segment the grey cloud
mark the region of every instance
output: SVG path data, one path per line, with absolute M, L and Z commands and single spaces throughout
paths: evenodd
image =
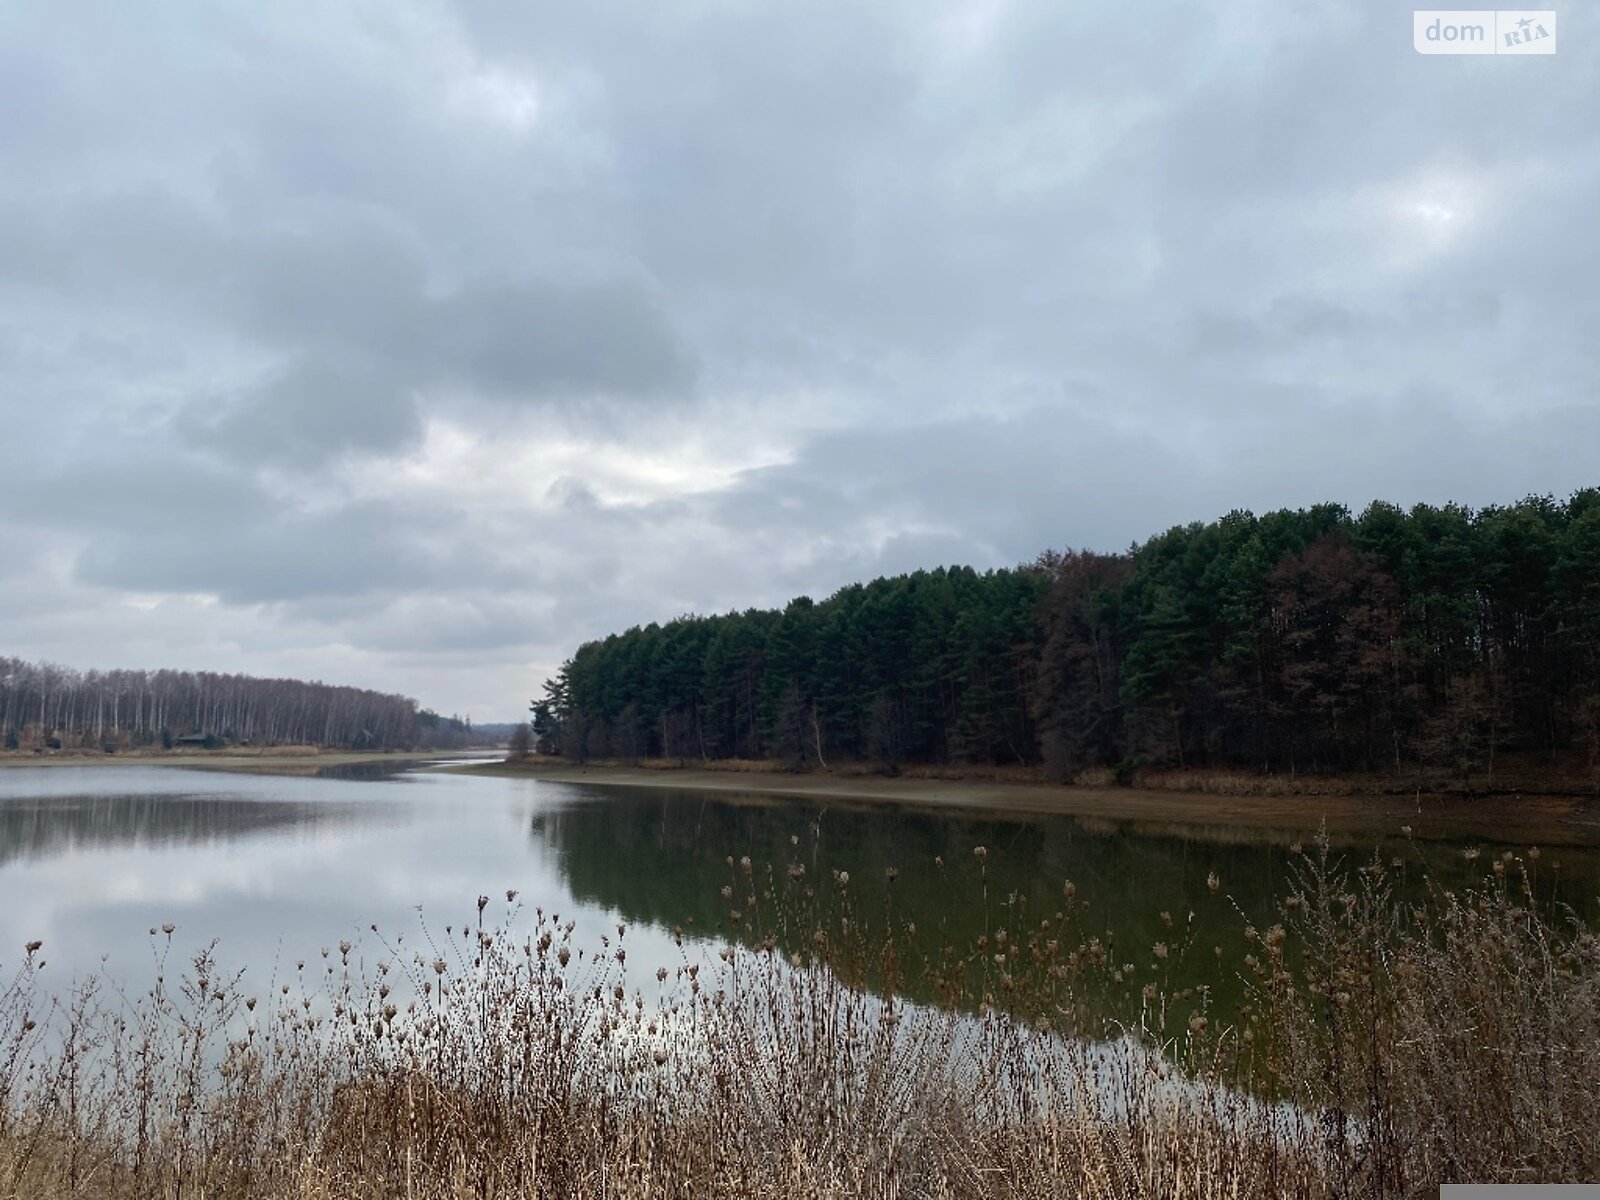
M 315 346 L 327 352 L 379 354 L 405 348 L 422 329 L 427 277 L 425 257 L 415 238 L 393 220 L 376 220 L 365 214 L 354 216 L 333 205 L 309 231 L 290 233 L 272 232 L 239 238 L 223 264 L 230 276 L 230 291 L 242 328 L 289 347 Z
M 0 486 L 0 495 L 8 506 L 29 506 L 37 523 L 68 535 L 76 533 L 112 539 L 171 531 L 174 536 L 190 536 L 203 524 L 217 530 L 255 525 L 274 505 L 273 497 L 253 479 L 233 468 L 176 453 L 164 446 L 126 443 L 102 446 L 99 453 L 60 470 L 18 471 Z
M 489 595 L 464 595 L 404 597 L 364 615 L 359 643 L 363 648 L 415 656 L 449 657 L 465 654 L 485 654 L 530 644 L 537 630 L 540 605 Z
M 517 2 L 225 7 L 180 0 L 167 20 L 110 0 L 18 12 L 0 49 L 0 499 L 38 586 L 0 593 L 0 624 L 57 658 L 131 644 L 181 657 L 188 639 L 261 666 L 336 660 L 448 708 L 467 685 L 443 661 L 556 663 L 581 639 L 638 621 L 823 593 L 855 577 L 955 560 L 998 566 L 1063 543 L 1114 548 L 1178 520 L 1324 499 L 1485 502 L 1595 482 L 1600 153 L 1588 115 L 1600 100 L 1600 47 L 1574 33 L 1549 60 L 1422 59 L 1378 0 L 1245 7 L 1222 0 L 1152 11 L 1029 0 L 982 6 L 903 1 L 654 6 L 607 0 L 534 12 Z M 511 664 L 491 673 L 506 716 L 537 683 Z M 120 603 L 123 592 L 220 595 L 220 605 L 161 598 L 149 613 Z M 550 478 L 474 478 L 489 457 Z
M 182 430 L 195 442 L 240 463 L 262 463 L 304 470 L 351 452 L 380 454 L 411 449 L 422 439 L 422 424 L 417 405 L 403 382 L 366 367 L 339 365 L 316 359 L 298 362 L 229 406 L 202 400 L 189 406 Z
M 1201 436 L 1162 439 L 1117 429 L 1113 415 L 1066 408 L 1040 409 L 1005 419 L 967 418 L 895 431 L 858 430 L 819 438 L 792 464 L 750 472 L 732 488 L 706 498 L 715 524 L 773 544 L 811 537 L 822 551 L 805 568 L 836 586 L 851 575 L 907 569 L 909 547 L 929 550 L 923 565 L 956 560 L 979 566 L 1015 565 L 1052 546 L 1117 550 L 1175 524 L 1244 507 L 1259 511 L 1333 500 L 1358 510 L 1375 498 L 1406 504 L 1449 496 L 1480 504 L 1518 498 L 1537 479 L 1541 489 L 1562 495 L 1593 482 L 1592 446 L 1600 436 L 1600 406 L 1577 406 L 1504 420 L 1487 440 L 1440 397 L 1414 394 L 1312 401 L 1321 424 L 1317 437 L 1293 445 L 1301 415 L 1289 407 Z M 860 532 L 877 522 L 896 532 L 863 556 Z M 1460 483 L 1463 470 L 1475 475 L 1470 488 Z M 1198 397 L 1199 413 L 1215 407 Z
M 160 188 L 76 194 L 48 211 L 14 202 L 0 228 L 0 260 L 11 288 L 55 295 L 81 310 L 120 304 L 165 306 L 176 319 L 228 336 L 252 339 L 278 354 L 366 363 L 363 370 L 388 373 L 402 389 L 445 387 L 494 398 L 536 400 L 647 396 L 684 398 L 698 373 L 694 354 L 667 314 L 662 298 L 636 270 L 529 270 L 434 282 L 416 234 L 401 221 L 323 204 L 312 206 L 313 226 L 298 232 L 230 225 Z
M 293 501 L 265 485 L 246 466 L 134 443 L 124 445 L 125 458 L 100 457 L 66 469 L 11 475 L 0 481 L 0 501 L 10 513 L 32 512 L 32 523 L 75 554 L 73 577 L 88 586 L 146 593 L 204 593 L 233 604 L 256 605 L 447 588 L 463 577 L 493 588 L 516 587 L 526 576 L 497 562 L 484 547 L 453 535 L 459 519 L 447 510 L 403 503 L 343 501 L 315 509 Z
M 415 548 L 381 521 L 360 513 L 317 518 L 287 518 L 267 526 L 236 526 L 196 511 L 188 522 L 169 529 L 94 540 L 78 558 L 77 574 L 87 584 L 137 591 L 211 593 L 228 603 L 247 604 L 330 595 L 361 595 L 393 588 L 425 586 L 438 580 L 433 564 L 418 561 Z
M 600 507 L 600 502 L 592 488 L 584 480 L 571 476 L 564 475 L 554 480 L 546 490 L 544 498 L 556 508 L 571 511 L 597 511 Z
M 637 283 L 614 281 L 558 283 L 547 279 L 481 283 L 441 300 L 427 316 L 423 343 L 435 360 L 435 369 L 511 395 L 680 393 L 694 381 L 694 363 L 661 308 Z

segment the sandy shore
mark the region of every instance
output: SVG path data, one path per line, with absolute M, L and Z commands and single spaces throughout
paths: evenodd
M 1300 796 L 1235 796 L 1130 788 L 1101 788 L 972 780 L 938 780 L 682 769 L 495 764 L 459 768 L 464 771 L 588 785 L 677 789 L 756 797 L 803 798 L 830 803 L 865 804 L 1015 816 L 1066 815 L 1189 831 L 1263 829 L 1312 833 L 1325 826 L 1331 834 L 1399 833 L 1405 825 L 1418 837 L 1486 840 L 1507 843 L 1600 845 L 1600 798 L 1538 795 L 1472 798 L 1431 795 L 1404 798 L 1361 794 Z

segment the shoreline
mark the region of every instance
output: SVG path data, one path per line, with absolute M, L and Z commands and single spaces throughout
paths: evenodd
M 1406 797 L 1356 792 L 1323 794 L 1243 795 L 1137 787 L 1101 787 L 1010 781 L 895 778 L 669 767 L 579 766 L 532 763 L 491 762 L 451 768 L 464 773 L 594 786 L 699 791 L 737 795 L 997 817 L 1073 817 L 1167 827 L 1177 826 L 1270 829 L 1310 835 L 1325 827 L 1332 834 L 1400 834 L 1403 826 L 1425 840 L 1474 838 L 1501 843 L 1600 845 L 1600 797 L 1554 794 L 1466 797 L 1425 793 Z
M 1060 817 L 1124 824 L 1149 832 L 1165 831 L 1230 840 L 1247 832 L 1310 836 L 1323 828 L 1336 837 L 1377 834 L 1401 835 L 1403 826 L 1424 840 L 1473 839 L 1502 844 L 1600 846 L 1600 796 L 1551 791 L 1466 796 L 1439 792 L 1399 795 L 1368 790 L 1327 779 L 1311 792 L 1230 792 L 1171 787 L 1058 784 L 1015 778 L 890 777 L 839 772 L 794 773 L 756 768 L 722 769 L 659 763 L 643 766 L 506 761 L 485 751 L 342 751 L 287 746 L 279 750 L 149 751 L 108 755 L 69 751 L 43 755 L 0 753 L 0 768 L 163 767 L 274 775 L 315 775 L 329 769 L 412 765 L 468 774 L 590 786 L 716 793 L 734 801 L 799 800 L 823 805 L 878 808 L 1021 820 Z
M 480 752 L 464 751 L 345 751 L 295 747 L 281 752 L 201 751 L 143 751 L 108 755 L 68 751 L 39 755 L 10 752 L 0 755 L 0 770 L 13 768 L 132 767 L 170 767 L 211 769 L 251 773 L 296 774 L 331 768 L 388 764 L 422 763 L 464 758 Z

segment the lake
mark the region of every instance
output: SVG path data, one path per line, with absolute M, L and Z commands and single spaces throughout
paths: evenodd
M 1165 988 L 1207 983 L 1221 1001 L 1238 985 L 1227 963 L 1243 954 L 1245 922 L 1268 923 L 1296 868 L 1298 835 L 1265 830 L 1151 829 L 1098 819 L 977 817 L 661 789 L 632 788 L 408 769 L 373 778 L 281 777 L 166 767 L 108 766 L 0 769 L 0 972 L 8 976 L 25 942 L 39 938 L 54 984 L 100 971 L 130 987 L 144 987 L 169 939 L 159 929 L 171 922 L 171 957 L 186 958 L 215 939 L 219 959 L 263 989 L 347 938 L 368 965 L 387 955 L 380 941 L 402 935 L 408 947 L 475 921 L 477 897 L 491 896 L 490 921 L 506 912 L 505 893 L 576 922 L 580 947 L 626 924 L 629 979 L 637 983 L 684 960 L 671 931 L 693 941 L 770 933 L 786 952 L 803 946 L 810 927 L 755 895 L 770 863 L 779 886 L 794 867 L 829 905 L 846 894 L 858 918 L 872 925 L 914 926 L 922 949 L 965 948 L 1003 928 L 1019 932 L 1067 907 L 1082 936 L 1099 938 L 1115 960 L 1141 964 L 1115 1008 L 1155 971 Z M 1360 863 L 1379 862 L 1401 889 L 1418 888 L 1423 864 L 1437 883 L 1455 888 L 1479 878 L 1500 847 L 1480 842 L 1473 861 L 1452 841 L 1414 842 L 1395 833 L 1345 841 L 1334 853 Z M 1540 904 L 1567 903 L 1592 918 L 1600 885 L 1600 853 L 1565 845 L 1532 864 Z M 1158 963 L 1150 951 L 1159 942 L 1171 948 Z M 834 871 L 851 877 L 841 894 Z

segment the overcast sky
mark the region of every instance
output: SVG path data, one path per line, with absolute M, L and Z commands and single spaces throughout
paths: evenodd
M 1417 56 L 1409 8 L 1392 3 L 757 0 L 360 0 L 0 0 L 0 652 L 82 666 L 173 666 L 288 674 L 397 690 L 482 721 L 518 719 L 544 677 L 583 640 L 637 623 L 823 595 L 847 581 L 938 564 L 1013 565 L 1050 546 L 1119 549 L 1177 522 L 1328 500 L 1488 503 L 1600 484 L 1600 6 L 1564 5 L 1555 57 Z

